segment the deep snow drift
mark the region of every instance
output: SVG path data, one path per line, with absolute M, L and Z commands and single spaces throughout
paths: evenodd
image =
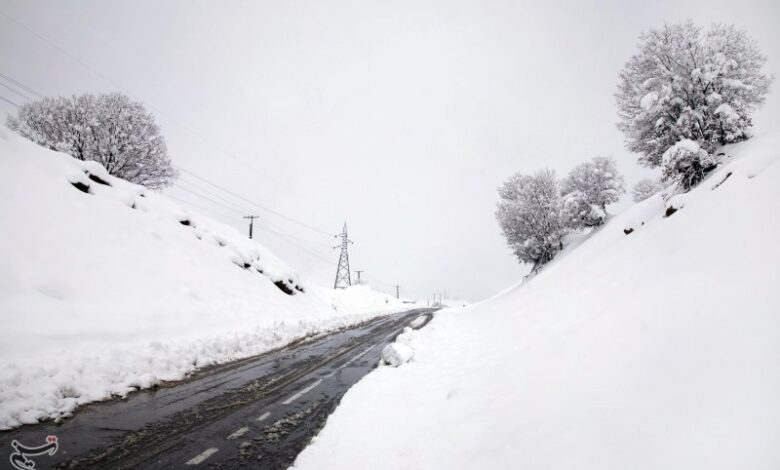
M 381 367 L 351 389 L 316 440 L 298 458 L 295 469 L 453 469 L 457 468 L 582 469 L 780 469 L 780 220 L 780 132 L 726 148 L 730 158 L 696 189 L 669 202 L 678 210 L 666 217 L 667 205 L 658 194 L 620 214 L 576 248 L 568 250 L 533 279 L 481 304 L 439 312 L 431 323 L 407 342 L 414 350 L 412 361 L 397 368 Z
M 393 298 L 361 286 L 338 292 L 308 284 L 269 251 L 232 228 L 174 204 L 161 195 L 107 175 L 101 166 L 47 150 L 0 126 L 0 221 L 0 322 L 0 430 L 50 417 L 65 416 L 80 404 L 128 392 L 164 380 L 178 379 L 195 368 L 262 352 L 297 339 L 357 323 L 377 314 L 403 310 L 404 306 Z

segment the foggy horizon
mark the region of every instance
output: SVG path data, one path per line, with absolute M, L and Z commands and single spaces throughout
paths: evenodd
M 562 177 L 578 163 L 597 155 L 614 157 L 630 188 L 638 179 L 659 173 L 640 167 L 619 134 L 614 96 L 619 71 L 634 52 L 640 32 L 667 22 L 691 19 L 704 26 L 717 21 L 744 27 L 768 58 L 765 70 L 778 75 L 780 4 L 772 1 L 752 2 L 754 9 L 726 2 L 666 2 L 571 2 L 561 3 L 487 2 L 373 3 L 363 2 L 253 3 L 129 2 L 28 2 L 5 0 L 0 4 L 0 70 L 46 97 L 119 91 L 146 105 L 161 127 L 173 162 L 188 182 L 163 191 L 192 208 L 247 233 L 243 215 L 256 214 L 255 238 L 308 279 L 320 285 L 332 286 L 338 258 L 336 235 L 346 220 L 354 244 L 350 248 L 351 265 L 374 287 L 392 294 L 399 283 L 402 296 L 426 300 L 435 292 L 476 302 L 519 282 L 528 271 L 508 249 L 494 216 L 498 185 L 514 173 L 552 168 Z M 258 204 L 311 226 L 305 227 L 239 200 L 230 207 L 200 198 L 180 187 L 195 183 L 209 189 L 200 176 Z M 754 116 L 754 134 L 778 125 L 780 95 L 773 93 Z M 609 209 L 613 214 L 631 203 L 629 195 Z M 24 103 L 24 98 L 4 89 L 1 95 Z M 15 108 L 0 101 L 6 114 Z

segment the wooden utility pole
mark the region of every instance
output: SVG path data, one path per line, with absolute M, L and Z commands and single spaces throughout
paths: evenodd
M 244 219 L 248 219 L 250 220 L 249 225 L 249 238 L 252 239 L 253 237 L 253 220 L 260 217 L 256 215 L 249 215 L 247 216 L 243 216 Z

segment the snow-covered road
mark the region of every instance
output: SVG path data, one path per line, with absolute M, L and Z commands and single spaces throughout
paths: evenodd
M 424 315 L 429 318 L 433 309 L 416 309 L 408 312 L 376 318 L 359 326 L 317 339 L 200 372 L 187 381 L 131 395 L 127 400 L 105 402 L 84 407 L 71 419 L 60 425 L 50 423 L 38 424 L 0 433 L 0 462 L 8 462 L 12 439 L 26 446 L 40 446 L 49 434 L 58 436 L 59 449 L 54 456 L 33 457 L 37 469 L 54 468 L 138 468 L 149 469 L 202 467 L 215 468 L 286 468 L 322 426 L 345 392 L 377 364 L 383 347 L 408 325 Z

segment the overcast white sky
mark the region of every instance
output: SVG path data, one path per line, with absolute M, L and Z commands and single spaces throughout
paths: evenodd
M 0 1 L 0 10 L 57 45 L 61 51 L 0 14 L 0 70 L 46 96 L 120 90 L 147 104 L 161 123 L 173 162 L 247 198 L 334 234 L 346 219 L 353 241 L 351 264 L 382 290 L 400 282 L 403 294 L 424 298 L 447 289 L 449 295 L 478 301 L 517 281 L 525 271 L 506 247 L 494 218 L 497 186 L 512 173 L 550 167 L 563 174 L 577 163 L 596 155 L 614 156 L 630 184 L 647 174 L 623 148 L 613 98 L 617 73 L 635 49 L 637 35 L 646 28 L 689 18 L 699 23 L 730 22 L 746 28 L 769 58 L 767 70 L 780 76 L 780 1 L 635 1 L 287 1 Z M 333 282 L 337 258 L 335 239 L 293 224 L 245 203 L 236 203 L 291 235 L 307 252 L 276 235 L 257 229 L 257 237 L 310 279 L 326 285 Z M 780 99 L 776 90 L 755 118 L 756 132 L 780 125 Z M 245 230 L 240 210 L 216 205 L 174 188 L 168 193 L 226 215 L 223 219 Z M 25 99 L 1 87 L 0 95 L 19 102 Z

